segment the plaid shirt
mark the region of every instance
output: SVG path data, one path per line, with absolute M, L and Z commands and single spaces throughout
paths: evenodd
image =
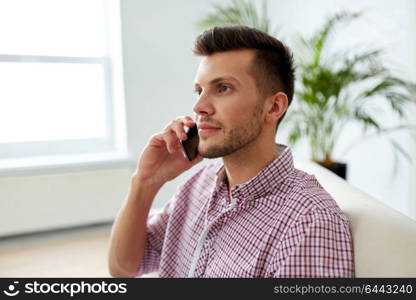
M 339 277 L 354 277 L 353 246 L 348 220 L 330 195 L 323 189 L 314 176 L 294 168 L 292 154 L 287 146 L 278 144 L 280 156 L 245 183 L 234 186 L 231 191 L 233 202 L 229 204 L 228 188 L 222 161 L 217 161 L 203 167 L 185 182 L 179 186 L 176 195 L 166 204 L 161 212 L 149 216 L 147 222 L 147 239 L 143 259 L 138 270 L 137 276 L 147 273 L 158 271 L 160 277 Z

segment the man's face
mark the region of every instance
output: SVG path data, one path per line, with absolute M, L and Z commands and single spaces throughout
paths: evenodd
M 195 79 L 195 89 L 197 96 L 197 101 L 193 109 L 196 115 L 196 121 L 198 125 L 200 142 L 198 149 L 200 155 L 206 158 L 223 157 L 243 148 L 257 139 L 263 128 L 262 113 L 263 103 L 260 99 L 253 75 L 249 74 L 254 56 L 254 51 L 245 49 L 217 53 L 202 58 Z M 202 129 L 210 125 L 219 129 Z

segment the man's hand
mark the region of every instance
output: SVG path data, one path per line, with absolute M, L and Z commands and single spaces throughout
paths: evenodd
M 198 163 L 204 159 L 199 155 L 193 160 L 191 162 L 185 159 L 180 148 L 180 140 L 186 140 L 187 136 L 184 127 L 185 126 L 190 128 L 196 125 L 192 118 L 187 116 L 188 117 L 180 117 L 168 124 L 163 131 L 152 136 L 143 151 L 139 159 L 137 167 L 133 175 L 134 178 L 140 182 L 155 186 L 161 187 L 163 185 Z

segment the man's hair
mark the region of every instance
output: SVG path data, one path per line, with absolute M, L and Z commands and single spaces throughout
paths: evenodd
M 202 56 L 208 56 L 218 52 L 243 49 L 251 49 L 255 50 L 255 57 L 252 67 L 249 71 L 254 77 L 260 95 L 263 99 L 280 91 L 285 93 L 288 98 L 288 106 L 292 102 L 294 91 L 295 70 L 294 69 L 293 56 L 289 48 L 277 39 L 257 29 L 242 25 L 233 25 L 235 26 L 214 27 L 207 30 L 198 36 L 192 50 L 195 55 Z M 286 111 L 276 124 L 276 132 L 278 126 L 286 113 Z

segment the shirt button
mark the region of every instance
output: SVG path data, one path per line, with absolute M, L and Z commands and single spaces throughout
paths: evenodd
M 207 247 L 210 245 L 210 241 L 209 240 L 205 240 L 204 242 L 204 246 Z
M 233 203 L 235 203 L 240 199 L 236 198 L 233 198 L 229 204 L 230 207 L 231 205 L 232 207 Z

